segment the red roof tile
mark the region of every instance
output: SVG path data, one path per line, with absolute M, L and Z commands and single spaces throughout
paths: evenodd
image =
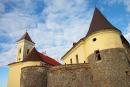
M 42 61 L 50 65 L 54 65 L 52 66 L 57 65 L 62 65 L 60 63 L 53 59 L 48 56 L 45 55 L 37 51 L 35 47 L 34 47 L 27 57 L 23 59 L 25 60 L 23 61 Z
M 39 54 L 45 63 L 47 63 L 51 65 L 61 65 L 61 64 L 52 58 L 50 58 L 50 57 L 43 54 L 39 52 Z

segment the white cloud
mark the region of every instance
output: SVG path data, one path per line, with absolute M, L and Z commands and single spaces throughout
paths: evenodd
M 4 5 L 0 3 L 0 11 L 2 14 L 5 10 L 5 6 Z
M 45 7 L 43 11 L 41 12 L 40 16 L 29 14 L 28 13 L 28 9 L 32 14 L 34 10 L 31 9 L 37 8 L 35 6 L 33 7 L 31 0 L 24 0 L 24 2 L 25 4 L 18 3 L 22 1 L 21 0 L 17 0 L 18 1 L 14 4 L 18 4 L 14 9 L 13 11 L 5 14 L 0 18 L 0 34 L 4 34 L 6 36 L 11 38 L 10 43 L 12 44 L 4 43 L 0 43 L 0 46 L 3 46 L 1 47 L 7 50 L 5 51 L 0 53 L 0 58 L 2 62 L 0 65 L 6 64 L 11 62 L 14 61 L 15 61 L 15 49 L 16 51 L 15 44 L 15 40 L 19 39 L 23 33 L 24 33 L 27 26 L 31 26 L 29 30 L 28 28 L 28 31 L 31 37 L 36 43 L 36 48 L 40 51 L 46 51 L 48 55 L 52 56 L 51 57 L 60 59 L 61 56 L 72 46 L 72 42 L 73 42 L 77 41 L 87 33 L 88 27 L 90 23 L 91 16 L 89 15 L 93 12 L 91 10 L 87 10 L 88 1 L 84 0 L 72 0 L 74 1 L 68 0 L 46 0 L 44 1 Z M 21 6 L 25 6 L 25 8 L 23 7 L 18 7 Z M 43 20 L 44 18 L 44 21 L 41 21 L 41 19 Z
M 16 52 L 15 48 L 16 48 L 14 44 L 1 44 L 2 47 L 6 49 L 6 51 L 5 52 L 1 52 L 0 55 L 1 56 L 0 59 L 0 65 L 4 65 L 14 61 L 16 59 L 15 56 L 15 52 Z

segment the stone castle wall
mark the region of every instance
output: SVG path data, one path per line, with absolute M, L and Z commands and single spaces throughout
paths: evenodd
M 97 57 L 95 54 L 95 53 L 89 56 L 88 59 L 89 64 L 75 64 L 55 66 L 51 67 L 43 66 L 31 66 L 23 68 L 22 67 L 21 80 L 21 87 L 130 87 L 130 67 L 128 63 L 127 56 L 124 48 L 112 48 L 114 49 L 100 50 L 100 55 L 101 59 L 98 61 L 97 62 Z
M 21 87 L 92 87 L 92 81 L 91 83 L 92 76 L 90 70 L 90 66 L 89 68 L 88 64 L 76 64 L 78 65 L 74 64 L 76 65 L 66 65 L 56 66 L 49 68 L 51 67 L 39 66 L 40 67 L 36 66 L 31 66 L 23 68 L 22 67 L 21 78 Z
M 47 68 L 44 66 L 27 66 L 29 67 L 22 68 L 21 73 L 21 78 L 20 87 L 47 87 Z
M 130 71 L 128 70 L 129 66 L 128 62 L 126 58 L 125 52 L 124 50 L 126 49 L 120 48 L 112 48 L 114 49 L 101 50 L 100 53 L 101 60 L 97 60 L 97 58 L 96 54 L 94 54 L 90 55 L 88 59 L 89 63 L 90 66 L 92 71 L 91 71 L 93 75 L 93 81 L 94 87 L 129 87 L 128 84 L 127 80 L 127 76 L 126 72 Z
M 90 66 L 89 68 L 88 64 L 79 64 L 75 65 L 69 65 L 61 66 L 53 67 L 49 70 L 48 75 L 48 86 L 46 87 L 92 87 L 92 81 L 91 83 L 92 76 L 90 70 Z

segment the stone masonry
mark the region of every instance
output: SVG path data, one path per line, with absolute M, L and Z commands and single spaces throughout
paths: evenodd
M 124 48 L 111 48 L 113 49 L 101 50 L 99 51 L 100 55 L 100 60 L 97 60 L 97 57 L 95 53 L 94 53 L 88 57 L 88 62 L 90 63 L 82 64 L 78 64 L 54 66 L 53 67 L 47 66 L 31 66 L 22 68 L 21 77 L 21 87 L 130 87 L 130 67 L 128 62 L 126 53 Z

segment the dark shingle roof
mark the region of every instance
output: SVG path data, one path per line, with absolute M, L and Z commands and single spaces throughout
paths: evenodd
M 17 39 L 17 42 L 24 39 L 29 41 L 33 43 L 34 43 L 31 39 L 27 31 L 18 41 Z
M 111 24 L 104 16 L 98 9 L 99 8 L 95 8 L 95 9 L 92 20 L 90 25 L 89 30 L 87 34 L 88 35 L 93 34 L 91 33 L 101 30 L 108 29 L 112 29 L 116 30 L 114 29 L 119 30 Z
M 77 46 L 78 42 L 79 43 L 87 37 L 93 33 L 98 31 L 108 29 L 120 31 L 110 23 L 99 10 L 100 9 L 96 8 L 95 9 L 92 20 L 90 25 L 89 30 L 86 36 L 82 38 L 76 43 L 75 42 L 75 46 L 74 44 L 73 46 L 68 52 L 63 55 L 61 59 L 63 59 L 73 48 Z

